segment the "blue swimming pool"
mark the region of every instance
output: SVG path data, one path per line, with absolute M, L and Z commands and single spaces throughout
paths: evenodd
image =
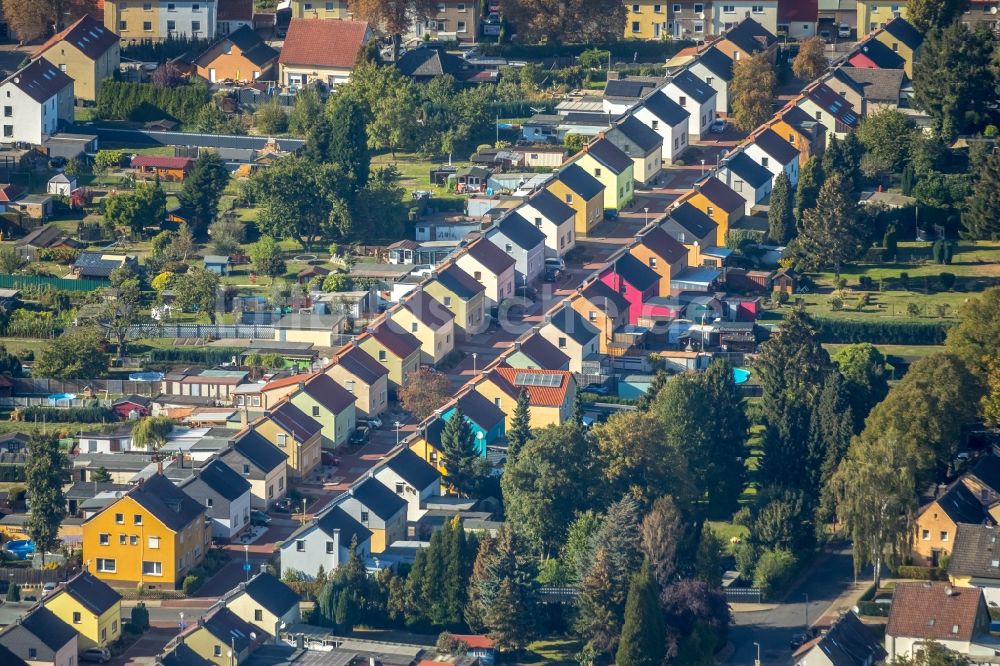
M 4 550 L 5 550 L 13 554 L 18 560 L 25 560 L 31 554 L 35 552 L 35 543 L 29 539 L 23 539 L 21 540 L 13 540 L 4 545 Z
M 48 396 L 47 400 L 50 405 L 58 405 L 59 402 L 71 401 L 77 397 L 76 394 L 68 393 L 59 393 Z
M 734 381 L 737 385 L 742 384 L 748 381 L 751 375 L 751 372 L 745 369 L 741 368 L 733 368 L 733 375 Z

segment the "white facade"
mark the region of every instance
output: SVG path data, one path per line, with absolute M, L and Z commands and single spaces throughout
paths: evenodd
M 702 80 L 712 88 L 716 92 L 715 103 L 715 110 L 717 115 L 728 115 L 730 111 L 729 106 L 728 87 L 729 83 L 714 73 L 697 59 L 687 69 L 693 74 Z
M 623 114 L 635 106 L 639 100 L 627 101 L 620 99 L 614 99 L 602 98 L 602 108 L 604 112 L 616 116 Z
M 545 234 L 544 257 L 562 257 L 575 247 L 575 211 L 571 210 L 570 216 L 562 220 L 553 220 L 540 212 L 529 201 L 523 204 L 515 210 L 523 217 Z
M 438 495 L 440 488 L 440 476 L 428 486 L 422 489 L 412 487 L 398 474 L 388 466 L 384 465 L 375 471 L 374 478 L 401 497 L 407 502 L 407 522 L 417 522 L 426 512 L 426 501 L 430 498 Z
M 281 578 L 289 571 L 294 570 L 301 572 L 310 579 L 315 578 L 321 565 L 327 574 L 335 570 L 350 557 L 350 540 L 341 540 L 339 530 L 332 530 L 331 535 L 325 532 L 315 523 L 300 534 L 294 534 L 281 545 L 280 552 Z M 366 539 L 358 544 L 358 553 L 363 561 L 370 556 L 370 539 Z
M 712 95 L 704 102 L 700 104 L 671 81 L 662 91 L 672 100 L 689 112 L 688 127 L 688 136 L 701 138 L 709 131 L 709 127 L 715 119 L 716 104 L 716 95 Z
M 158 14 L 159 20 L 160 36 L 165 38 L 169 36 L 178 37 L 183 35 L 194 38 L 213 38 L 216 34 L 216 2 L 212 0 L 174 0 L 168 3 L 161 3 Z
M 61 123 L 73 122 L 73 81 L 43 58 L 39 59 L 9 77 L 0 84 L 0 101 L 3 105 L 0 132 L 0 143 L 22 142 L 38 145 L 57 132 Z M 55 90 L 40 102 L 26 92 L 36 85 L 33 81 L 41 81 L 45 86 L 52 77 L 66 79 L 66 85 L 59 90 Z
M 787 164 L 783 165 L 775 158 L 754 143 L 746 145 L 744 152 L 756 162 L 760 164 L 771 172 L 773 176 L 772 181 L 772 187 L 775 178 L 783 171 L 786 173 L 793 188 L 798 184 L 799 168 L 797 155 Z
M 670 125 L 660 119 L 644 106 L 640 106 L 632 113 L 635 117 L 660 135 L 662 139 L 661 160 L 663 164 L 670 164 L 688 148 L 688 134 L 689 120 L 684 120 L 674 125 Z
M 755 188 L 749 183 L 745 181 L 739 176 L 731 171 L 727 166 L 722 165 L 715 176 L 740 195 L 745 200 L 745 213 L 749 215 L 753 206 L 762 201 L 770 194 L 773 184 L 772 180 L 768 180 L 759 187 Z
M 748 16 L 773 34 L 777 34 L 777 0 L 723 0 L 711 3 L 712 12 L 711 17 L 711 33 L 718 35 L 731 28 Z

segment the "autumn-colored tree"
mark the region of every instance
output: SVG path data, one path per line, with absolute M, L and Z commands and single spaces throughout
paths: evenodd
M 423 20 L 437 13 L 437 3 L 433 0 L 352 0 L 351 9 L 357 19 L 367 21 L 374 26 L 378 26 L 386 33 L 392 36 L 393 46 L 393 62 L 397 59 L 399 43 L 402 35 L 407 33 L 412 27 L 415 20 Z
M 403 407 L 421 421 L 431 414 L 447 400 L 454 392 L 452 385 L 446 375 L 437 372 L 430 368 L 423 367 L 409 374 L 399 391 L 399 400 Z
M 745 131 L 750 131 L 759 126 L 772 115 L 776 77 L 774 66 L 767 51 L 762 51 L 747 59 L 736 62 L 730 89 L 733 112 L 733 119 L 736 126 Z
M 23 41 L 29 41 L 44 35 L 51 27 L 56 33 L 93 9 L 94 3 L 89 0 L 2 0 L 2 13 L 11 30 Z
M 534 41 L 546 40 L 554 44 L 568 42 L 590 43 L 616 41 L 621 38 L 626 18 L 625 4 L 614 2 L 610 3 L 603 0 L 501 0 L 501 12 L 506 19 L 516 26 L 519 38 Z
M 795 76 L 806 81 L 811 81 L 823 74 L 828 66 L 828 61 L 824 53 L 824 44 L 821 37 L 811 37 L 800 44 L 799 52 L 794 59 L 792 65 L 792 70 Z

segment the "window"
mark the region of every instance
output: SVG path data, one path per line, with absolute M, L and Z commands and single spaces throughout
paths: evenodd
M 97 571 L 99 572 L 114 573 L 116 570 L 116 562 L 114 559 L 102 558 L 97 558 Z
M 143 31 L 146 32 L 152 32 L 152 23 L 148 21 L 144 21 L 146 22 L 143 22 Z
M 133 519 L 133 524 L 136 525 L 141 525 L 143 524 L 142 519 L 142 515 L 140 514 L 134 514 Z
M 930 531 L 927 529 L 923 529 L 921 535 L 922 540 L 930 540 Z
M 214 502 L 213 498 L 206 498 L 206 505 L 208 508 L 212 508 L 214 506 Z
M 136 535 L 130 535 L 129 540 L 130 545 L 134 546 L 139 544 L 138 543 L 138 536 Z
M 116 513 L 115 516 L 115 522 L 120 525 L 124 524 L 124 514 L 122 513 Z
M 310 11 L 314 8 L 313 7 L 312 3 L 304 3 L 304 10 L 306 11 Z
M 244 464 L 243 467 L 243 475 L 245 476 L 249 476 L 250 472 L 250 465 L 248 464 Z
M 767 157 L 762 157 L 761 159 L 761 163 L 764 168 L 768 168 L 769 166 L 769 158 Z
M 794 144 L 795 139 L 795 135 L 791 133 L 788 136 L 788 142 Z
M 466 7 L 465 3 L 458 3 L 457 6 L 457 11 L 460 12 L 464 12 L 466 11 Z
M 127 30 L 127 22 L 125 21 L 120 21 L 119 24 L 119 30 L 123 32 Z
M 168 20 L 167 23 L 167 28 L 168 32 L 172 32 L 176 30 L 176 21 L 172 20 Z
M 334 553 L 334 542 L 332 541 L 326 541 L 326 554 L 330 554 Z
M 706 206 L 706 214 L 710 216 L 710 217 L 713 216 L 714 212 L 714 207 L 710 206 Z
M 443 303 L 446 307 L 450 307 L 452 304 L 452 297 L 450 296 L 444 296 L 443 299 Z
M 99 545 L 105 546 L 110 544 L 110 534 L 106 533 L 101 533 L 99 536 Z
M 175 11 L 175 4 L 173 3 L 168 3 L 167 6 L 167 10 L 170 11 Z
M 573 202 L 573 198 L 572 194 L 566 194 L 564 198 L 565 198 L 565 202 L 568 204 L 572 204 Z
M 299 552 L 305 552 L 306 550 L 305 545 L 305 541 L 303 540 L 297 540 L 296 543 L 296 551 Z
M 149 536 L 147 542 L 147 547 L 151 549 L 158 549 L 160 542 L 160 537 L 156 536 Z
M 705 80 L 708 85 L 712 85 L 713 81 L 714 81 L 714 77 L 706 77 Z
M 898 43 L 893 42 L 892 47 L 893 52 L 898 52 L 899 48 L 899 47 Z
M 599 168 L 595 168 L 594 173 L 595 177 L 600 177 L 602 173 L 602 170 Z
M 37 657 L 37 652 L 36 648 L 32 647 L 28 648 L 28 655 L 29 659 L 33 659 Z
M 355 382 L 354 380 L 347 380 L 349 381 L 345 382 L 347 390 L 352 393 L 354 392 Z
M 285 490 L 284 489 L 284 479 L 283 477 L 279 477 L 278 481 L 278 485 L 279 491 Z
M 213 655 L 216 657 L 221 657 L 222 655 L 222 649 L 220 645 L 217 644 L 213 646 Z
M 639 33 L 640 31 L 640 22 L 634 20 L 631 24 L 631 31 L 634 33 Z
M 513 250 L 512 244 L 506 242 L 505 246 L 505 250 L 508 254 L 512 253 L 512 248 Z
M 255 609 L 254 612 L 254 618 L 256 622 L 259 622 L 263 620 L 263 614 L 262 609 Z
M 696 3 L 694 6 L 694 12 L 699 14 L 704 12 L 704 5 L 700 3 Z
M 658 130 L 659 122 L 658 120 L 652 120 L 651 127 L 654 131 Z
M 196 33 L 200 31 L 200 21 L 192 21 L 192 33 Z
M 480 271 L 475 271 L 473 276 L 476 280 L 481 282 L 482 280 L 482 272 Z
M 192 11 L 195 12 L 199 12 L 200 10 L 200 5 L 198 4 L 193 4 L 192 7 Z
M 467 31 L 466 28 L 466 22 L 464 21 L 457 21 L 457 23 L 456 32 L 460 33 L 464 33 Z
M 948 541 L 949 539 L 949 533 L 946 531 L 940 531 L 939 538 L 940 536 L 940 541 Z
M 404 484 L 402 483 L 395 483 L 395 492 L 400 495 L 404 493 Z
M 735 6 L 733 5 L 723 5 L 722 8 L 722 12 L 728 14 L 736 13 L 735 12 Z
M 763 13 L 764 11 L 764 6 L 762 5 L 752 5 L 752 10 L 751 8 L 752 13 Z
M 113 619 L 112 624 L 112 630 L 113 634 L 118 632 L 118 621 Z M 103 632 L 102 633 L 102 640 L 104 639 Z
M 494 403 L 497 408 L 501 407 L 501 399 L 499 398 L 494 398 Z
M 738 192 L 742 192 L 743 182 L 739 180 L 735 180 L 737 181 L 734 181 L 733 186 L 734 191 Z
M 652 268 L 656 268 L 657 266 L 657 258 L 655 257 L 649 257 L 648 261 L 648 265 Z
M 633 4 L 632 7 L 632 12 L 636 14 L 641 13 L 641 8 L 639 4 Z
M 596 311 L 589 311 L 588 314 L 588 320 L 591 322 L 595 322 L 597 319 L 597 315 Z
M 82 619 L 81 614 L 80 612 L 73 612 L 72 615 L 72 623 L 77 624 L 81 623 Z
M 411 331 L 412 333 L 416 333 L 418 329 L 418 326 L 416 322 L 412 322 L 411 325 Z
M 361 511 L 360 516 L 361 521 L 363 524 L 367 524 L 369 520 L 369 512 L 367 511 Z
M 816 111 L 815 114 L 815 118 L 818 122 L 819 121 L 821 120 L 822 112 L 820 111 Z
M 386 351 L 382 350 L 379 350 L 378 354 L 379 358 L 379 361 L 383 362 L 387 360 L 387 356 Z
M 661 5 L 657 4 L 654 4 L 653 9 L 654 13 L 661 13 Z
M 120 545 L 125 545 L 127 542 L 127 535 L 123 534 L 119 534 L 119 541 Z
M 686 105 L 686 96 L 680 96 L 678 100 L 678 102 L 681 107 L 685 107 Z
M 679 13 L 681 10 L 681 5 L 679 4 L 674 4 L 673 3 L 672 8 L 673 13 Z
M 675 150 L 678 149 L 678 139 L 675 137 L 674 139 L 673 146 Z
M 328 11 L 333 11 L 334 9 L 334 3 L 332 2 L 326 2 L 325 5 L 325 10 Z
M 283 448 L 287 446 L 287 434 L 279 433 L 277 436 L 277 442 L 278 446 Z
M 151 3 L 144 3 L 143 6 L 143 10 L 146 11 L 151 11 L 152 7 Z

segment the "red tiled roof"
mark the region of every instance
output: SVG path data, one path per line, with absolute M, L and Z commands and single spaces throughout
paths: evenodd
M 527 390 L 531 406 L 560 407 L 565 403 L 571 373 L 567 371 L 531 369 L 520 369 L 507 366 L 498 366 L 487 375 L 494 383 L 512 397 L 516 398 L 522 389 Z M 527 386 L 518 384 L 518 380 L 530 374 L 553 375 L 562 376 L 558 387 Z
M 0 184 L 0 202 L 11 202 L 18 198 L 23 193 L 23 189 L 13 184 Z
M 946 640 L 969 641 L 978 628 L 976 623 L 980 613 L 986 612 L 981 589 L 973 587 L 954 587 L 946 583 L 901 583 L 895 587 L 885 635 L 940 641 Z M 988 617 L 984 621 L 988 626 Z
M 137 155 L 132 158 L 131 164 L 132 168 L 152 167 L 154 168 L 183 169 L 188 167 L 194 160 L 188 157 L 178 157 L 147 155 Z
M 273 380 L 264 385 L 260 390 L 264 392 L 281 388 L 307 381 L 312 375 L 308 373 L 301 373 Z
M 494 648 L 494 641 L 485 635 L 467 635 L 451 634 L 452 638 L 463 642 L 471 648 L 485 649 Z
M 351 69 L 364 43 L 369 23 L 346 20 L 321 20 L 293 18 L 290 23 L 279 60 L 281 64 Z

